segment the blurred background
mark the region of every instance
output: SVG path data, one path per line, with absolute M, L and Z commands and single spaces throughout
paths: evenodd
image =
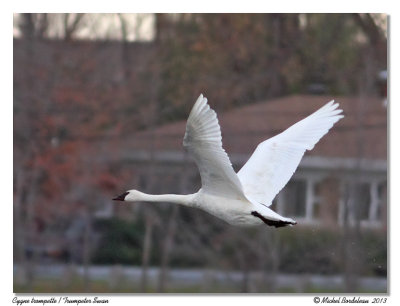
M 197 292 L 212 293 L 257 292 L 297 293 L 310 292 L 387 292 L 387 15 L 381 14 L 36 14 L 14 14 L 13 70 L 14 216 L 14 292 Z M 295 227 L 276 228 L 265 226 L 246 229 L 233 227 L 202 211 L 170 204 L 116 203 L 110 199 L 126 190 L 134 188 L 150 193 L 194 193 L 200 188 L 200 180 L 197 169 L 182 147 L 186 119 L 199 93 L 205 94 L 220 119 L 224 145 L 236 171 L 246 162 L 258 143 L 280 132 L 334 98 L 340 104 L 346 116 L 303 159 L 293 178 L 273 202 L 273 209 L 299 222 Z

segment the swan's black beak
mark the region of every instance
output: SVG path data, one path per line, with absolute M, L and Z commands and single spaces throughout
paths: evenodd
M 129 192 L 126 192 L 120 195 L 115 198 L 113 198 L 113 200 L 118 201 L 124 201 L 127 194 L 128 196 Z

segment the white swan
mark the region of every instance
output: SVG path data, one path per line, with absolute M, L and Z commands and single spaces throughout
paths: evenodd
M 126 201 L 169 202 L 199 208 L 233 225 L 240 226 L 250 226 L 264 223 L 268 225 L 278 227 L 297 224 L 293 219 L 281 216 L 269 208 L 274 197 L 287 183 L 299 164 L 305 150 L 311 150 L 314 146 L 343 115 L 339 115 L 342 111 L 333 100 L 309 116 L 293 125 L 278 135 L 260 143 L 250 158 L 237 174 L 235 172 L 226 153 L 222 147 L 221 133 L 216 114 L 209 106 L 206 98 L 200 95 L 192 109 L 187 122 L 183 145 L 192 156 L 200 172 L 202 187 L 197 193 L 186 195 L 167 194 L 163 195 L 152 195 L 143 193 L 136 190 L 130 190 L 112 200 Z

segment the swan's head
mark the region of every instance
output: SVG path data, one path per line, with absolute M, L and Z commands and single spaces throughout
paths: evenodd
M 133 202 L 138 201 L 142 201 L 143 199 L 143 193 L 136 190 L 128 190 L 128 191 L 120 195 L 115 198 L 113 198 L 113 200 L 120 201 L 129 201 Z

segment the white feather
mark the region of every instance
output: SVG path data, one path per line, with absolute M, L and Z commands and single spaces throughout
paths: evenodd
M 269 206 L 276 195 L 287 183 L 292 176 L 299 164 L 306 150 L 311 150 L 315 145 L 343 115 L 339 115 L 343 110 L 337 109 L 338 105 L 333 100 L 309 116 L 293 125 L 283 132 L 259 144 L 247 163 L 238 171 L 238 176 L 242 184 L 246 196 L 251 199 Z
M 220 128 L 215 111 L 211 109 L 207 103 L 207 99 L 200 95 L 192 109 L 188 119 L 183 144 L 195 161 L 200 173 L 203 191 L 213 195 L 219 195 L 227 198 L 240 199 L 246 199 L 240 182 L 232 166 L 228 156 L 222 146 L 222 140 Z

